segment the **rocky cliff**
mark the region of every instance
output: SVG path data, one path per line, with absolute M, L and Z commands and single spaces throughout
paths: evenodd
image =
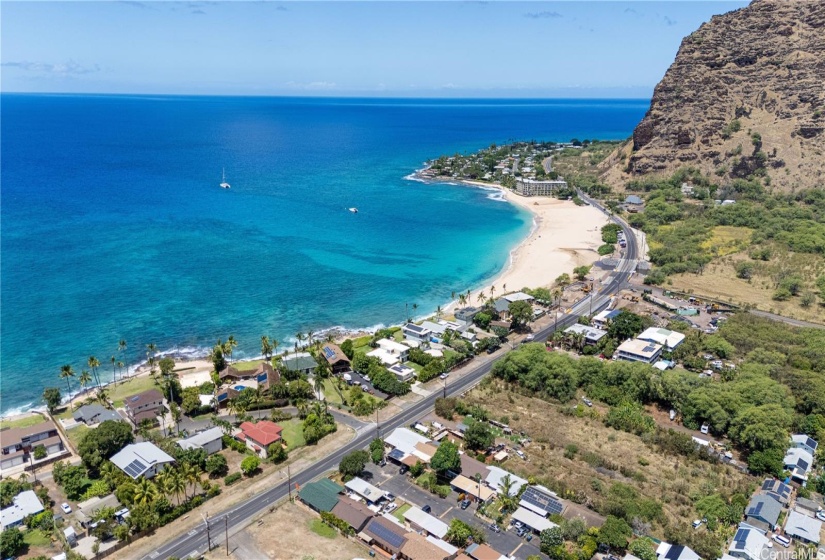
M 651 174 L 667 174 L 680 167 L 693 166 L 720 183 L 729 183 L 738 178 L 759 177 L 774 187 L 785 190 L 825 185 L 825 17 L 825 0 L 755 0 L 747 7 L 715 17 L 682 41 L 676 59 L 655 89 L 649 111 L 634 131 L 632 140 L 605 162 L 604 180 L 615 185 Z

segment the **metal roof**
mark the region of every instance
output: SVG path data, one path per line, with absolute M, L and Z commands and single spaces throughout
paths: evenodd
M 521 522 L 536 531 L 540 532 L 546 529 L 550 529 L 559 526 L 544 517 L 522 506 L 520 506 L 512 515 L 513 519 Z
M 782 507 L 779 501 L 772 497 L 766 494 L 757 494 L 752 497 L 745 512 L 746 517 L 754 517 L 763 521 L 773 526 L 777 524 Z
M 420 527 L 425 530 L 430 534 L 442 538 L 445 536 L 449 528 L 448 525 L 417 507 L 413 506 L 402 514 L 406 520 Z
M 133 479 L 137 479 L 153 466 L 160 464 L 173 463 L 174 459 L 152 443 L 148 442 L 140 442 L 128 445 L 110 459 L 112 463 L 122 470 Z
M 328 479 L 324 478 L 314 482 L 308 483 L 299 490 L 298 497 L 304 502 L 316 510 L 329 512 L 334 508 L 338 501 L 339 495 L 343 490 L 341 486 Z
M 822 527 L 822 522 L 816 519 L 807 516 L 794 510 L 789 513 L 785 526 L 785 533 L 790 536 L 803 539 L 806 541 L 818 544 L 820 541 L 820 535 Z
M 4 528 L 22 523 L 24 518 L 44 511 L 43 505 L 33 490 L 26 490 L 14 497 L 11 506 L 0 510 L 0 527 Z

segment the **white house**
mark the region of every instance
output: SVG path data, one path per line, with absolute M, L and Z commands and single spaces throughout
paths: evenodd
M 414 378 L 415 374 L 415 370 L 408 366 L 401 364 L 395 364 L 388 368 L 389 372 L 394 374 L 398 380 L 402 382 L 406 382 L 410 381 Z
M 600 329 L 606 329 L 610 321 L 620 314 L 620 310 L 605 310 L 593 317 L 592 322 L 593 326 Z
M 222 441 L 223 433 L 222 429 L 218 427 L 214 427 L 193 435 L 188 438 L 180 440 L 176 443 L 184 450 L 193 449 L 204 449 L 208 455 L 216 453 L 222 449 L 223 445 Z
M 509 474 L 511 483 L 510 496 L 516 496 L 522 487 L 529 483 L 528 481 L 496 466 L 487 466 L 488 474 L 485 480 L 485 484 L 494 491 L 500 494 L 502 481 Z
M 406 511 L 403 515 L 405 519 L 415 531 L 425 530 L 428 535 L 432 535 L 442 540 L 449 529 L 448 525 L 437 518 L 425 512 L 419 508 L 413 506 Z
M 356 477 L 346 482 L 345 487 L 352 492 L 363 498 L 369 503 L 375 503 L 383 499 L 384 499 L 384 492 L 373 485 L 360 478 Z
M 146 478 L 151 478 L 163 470 L 167 464 L 175 463 L 175 459 L 170 456 L 150 442 L 140 442 L 128 445 L 115 455 L 111 457 L 110 461 L 123 471 L 130 477 L 136 480 L 142 476 Z
M 628 361 L 637 361 L 652 364 L 658 360 L 662 353 L 663 347 L 658 344 L 637 339 L 629 339 L 621 344 L 616 351 L 617 358 Z
M 390 435 L 385 438 L 385 443 L 390 446 L 401 451 L 406 454 L 411 454 L 415 450 L 416 444 L 420 444 L 428 443 L 430 440 L 424 436 L 407 428 L 396 428 Z
M 819 519 L 812 518 L 794 510 L 789 512 L 784 529 L 786 534 L 791 537 L 806 543 L 819 544 L 822 527 L 822 523 Z
M 34 515 L 44 511 L 43 505 L 34 491 L 28 490 L 20 493 L 13 498 L 12 505 L 4 509 L 0 510 L 0 527 L 4 530 L 10 527 L 14 527 L 22 524 L 24 519 L 30 515 Z
M 531 511 L 523 507 L 520 507 L 513 513 L 512 518 L 522 523 L 538 533 L 546 529 L 550 529 L 559 526 L 546 518 Z
M 417 340 L 421 342 L 429 342 L 433 332 L 424 327 L 411 323 L 407 323 L 402 328 L 402 332 L 405 339 L 410 339 Z
M 813 463 L 813 456 L 802 448 L 793 447 L 787 450 L 786 454 L 783 461 L 785 468 L 791 472 L 791 480 L 800 484 L 806 484 L 808 479 L 808 475 L 811 470 Z
M 745 523 L 740 523 L 739 527 L 729 548 L 729 554 L 735 558 L 740 558 L 744 560 L 764 560 L 764 556 L 766 549 L 771 548 L 769 539 L 757 529 Z
M 806 434 L 795 434 L 791 436 L 792 443 L 791 448 L 799 448 L 808 452 L 811 456 L 815 456 L 818 445 L 818 442 Z
M 565 334 L 571 333 L 576 334 L 584 334 L 584 342 L 588 345 L 596 345 L 602 338 L 608 334 L 607 331 L 601 329 L 580 324 L 575 324 L 564 330 Z
M 679 332 L 657 327 L 650 327 L 640 334 L 637 339 L 658 344 L 665 347 L 671 351 L 684 341 L 685 335 Z

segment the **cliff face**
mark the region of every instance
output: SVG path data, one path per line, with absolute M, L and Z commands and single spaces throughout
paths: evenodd
M 649 111 L 633 132 L 632 144 L 606 162 L 605 180 L 614 184 L 651 174 L 667 174 L 680 167 L 693 166 L 722 184 L 751 176 L 768 176 L 772 186 L 786 190 L 825 184 L 825 12 L 825 0 L 755 0 L 748 7 L 715 17 L 683 40 L 675 60 L 655 89 Z

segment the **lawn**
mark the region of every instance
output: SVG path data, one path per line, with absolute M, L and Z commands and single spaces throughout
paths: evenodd
M 320 518 L 312 519 L 309 525 L 311 531 L 316 534 L 320 536 L 329 539 L 334 539 L 337 535 L 337 531 L 333 528 L 329 526 L 322 522 Z
M 133 378 L 121 383 L 107 387 L 108 398 L 113 402 L 116 408 L 122 407 L 126 398 L 133 395 L 147 391 L 156 387 L 156 386 L 151 376 L 143 376 Z
M 278 423 L 283 429 L 281 434 L 283 439 L 287 442 L 288 447 L 288 451 L 293 451 L 294 449 L 307 445 L 303 434 L 302 421 L 297 418 Z
M 231 366 L 239 371 L 250 371 L 256 369 L 264 360 L 253 360 L 251 361 L 235 362 Z
M 43 547 L 48 547 L 51 543 L 51 538 L 40 529 L 35 529 L 26 532 L 23 539 L 26 544 L 30 546 Z
M 403 514 L 411 508 L 411 504 L 406 503 L 393 511 L 392 515 L 395 517 L 403 524 L 405 521 Z
M 83 437 L 83 436 L 91 429 L 84 424 L 78 424 L 77 426 L 71 429 L 66 431 L 69 440 L 74 448 L 77 449 L 78 446 Z
M 13 420 L 4 420 L 0 421 L 0 429 L 17 428 L 23 428 L 35 425 L 45 421 L 43 417 L 37 414 L 32 414 L 27 416 Z
M 343 400 L 336 387 L 333 379 L 328 378 L 323 381 L 323 391 L 325 398 L 329 404 L 334 405 L 339 404 L 343 404 Z

